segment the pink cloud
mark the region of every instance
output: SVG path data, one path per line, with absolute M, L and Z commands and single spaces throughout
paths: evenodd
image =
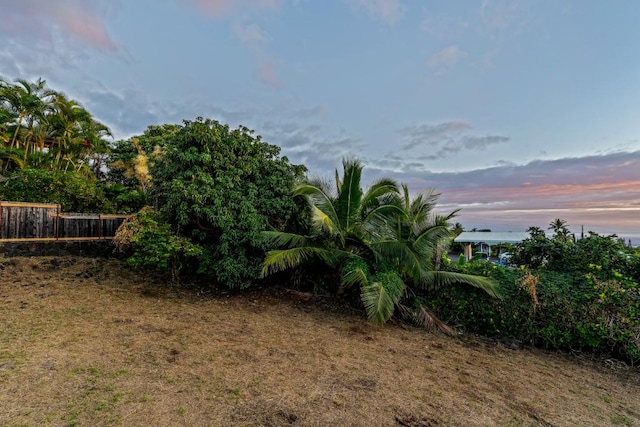
M 442 208 L 462 207 L 459 219 L 467 228 L 475 226 L 494 228 L 509 228 L 519 232 L 528 226 L 539 226 L 544 227 L 555 218 L 565 219 L 572 225 L 577 227 L 584 224 L 586 229 L 602 232 L 640 231 L 640 180 L 623 180 L 619 181 L 585 184 L 549 184 L 518 186 L 488 187 L 472 189 L 446 189 L 441 198 Z
M 2 31 L 10 37 L 16 37 L 27 38 L 52 43 L 52 33 L 57 31 L 64 36 L 68 36 L 81 42 L 106 51 L 116 51 L 117 47 L 110 37 L 99 11 L 95 9 L 96 3 L 91 6 L 81 0 L 63 0 L 49 1 L 23 0 L 19 1 L 7 0 L 0 0 L 0 7 L 3 11 L 2 24 Z
M 266 84 L 278 90 L 282 89 L 282 84 L 276 76 L 273 68 L 273 64 L 269 61 L 264 59 L 259 61 L 257 67 L 256 72 L 261 81 Z
M 59 7 L 54 8 L 52 12 L 60 26 L 61 30 L 65 31 L 76 38 L 96 47 L 109 51 L 116 51 L 117 47 L 110 37 L 101 19 L 93 12 L 84 8 L 82 5 L 68 4 L 61 3 Z

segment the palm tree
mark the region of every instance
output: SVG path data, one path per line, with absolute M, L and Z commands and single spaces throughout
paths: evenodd
M 460 282 L 480 287 L 496 296 L 495 284 L 485 278 L 449 272 L 437 271 L 433 268 L 433 258 L 439 245 L 450 236 L 448 221 L 455 213 L 445 216 L 433 215 L 437 194 L 420 195 L 411 201 L 407 187 L 402 185 L 402 194 L 394 180 L 383 178 L 375 182 L 364 192 L 361 187 L 362 165 L 356 160 L 344 160 L 342 180 L 336 170 L 336 181 L 334 189 L 327 181 L 313 181 L 297 185 L 294 195 L 307 197 L 312 214 L 312 231 L 310 236 L 274 231 L 264 233 L 272 244 L 282 248 L 268 252 L 263 264 L 263 276 L 299 266 L 310 260 L 320 260 L 340 275 L 340 290 L 359 285 L 361 300 L 371 322 L 384 323 L 390 318 L 411 285 L 425 288 L 442 286 Z
M 554 239 L 565 243 L 574 242 L 570 231 L 568 228 L 566 221 L 559 218 L 557 218 L 549 224 L 548 229 L 554 231 Z
M 33 83 L 18 78 L 17 84 L 12 84 L 5 81 L 0 81 L 0 100 L 3 104 L 5 109 L 13 114 L 16 119 L 14 126 L 11 147 L 15 146 L 21 142 L 27 146 L 27 141 L 19 141 L 19 135 L 24 124 L 28 129 L 33 128 L 43 117 L 46 113 L 49 106 L 49 101 L 55 92 L 46 88 L 46 81 L 39 79 Z
M 55 155 L 55 164 L 60 168 L 60 162 L 64 160 L 68 164 L 81 164 L 87 166 L 93 154 L 105 154 L 109 150 L 104 138 L 111 135 L 108 128 L 95 120 L 90 113 L 77 102 L 69 99 L 63 93 L 56 93 L 53 102 L 53 110 L 46 118 L 47 134 L 46 138 L 50 143 L 49 152 Z
M 14 169 L 22 169 L 25 167 L 25 163 L 22 158 L 19 151 L 17 149 L 6 146 L 0 146 L 0 170 L 9 172 Z
M 452 226 L 451 230 L 455 237 L 459 236 L 463 231 L 464 233 L 464 228 L 462 224 L 458 222 L 457 222 Z
M 10 139 L 8 135 L 8 129 L 10 124 L 14 122 L 15 116 L 11 112 L 7 110 L 3 107 L 2 99 L 0 96 L 0 143 L 4 144 L 8 143 Z

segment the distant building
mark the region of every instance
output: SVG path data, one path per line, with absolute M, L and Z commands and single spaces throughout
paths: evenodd
M 465 260 L 468 261 L 474 256 L 472 255 L 479 253 L 489 258 L 491 254 L 491 247 L 497 245 L 506 243 L 511 244 L 519 243 L 530 237 L 530 234 L 526 232 L 463 232 L 455 238 L 454 242 L 462 243 L 466 244 L 464 252 Z

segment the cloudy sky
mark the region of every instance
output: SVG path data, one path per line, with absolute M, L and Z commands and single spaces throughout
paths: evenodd
M 10 79 L 43 77 L 53 87 L 80 101 L 120 139 L 140 133 L 150 124 L 175 123 L 201 116 L 252 128 L 296 163 L 305 163 L 313 175 L 329 175 L 347 155 L 363 160 L 367 180 L 389 175 L 409 184 L 412 193 L 434 187 L 441 192 L 440 206 L 444 211 L 463 208 L 458 220 L 463 226 L 522 231 L 533 224 L 545 228 L 555 217 L 567 220 L 572 229 L 640 236 L 640 3 L 636 0 L 467 0 L 463 1 L 405 0 L 0 0 L 0 76 Z

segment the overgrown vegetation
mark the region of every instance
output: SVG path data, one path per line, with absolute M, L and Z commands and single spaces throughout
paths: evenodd
M 180 272 L 185 265 L 197 265 L 197 260 L 203 252 L 201 247 L 192 243 L 189 239 L 178 235 L 171 231 L 169 224 L 163 222 L 157 212 L 149 207 L 145 207 L 123 223 L 114 239 L 114 243 L 120 251 L 128 254 L 127 262 L 134 267 L 147 267 L 170 272 L 173 283 L 179 282 Z
M 242 289 L 267 280 L 308 291 L 341 298 L 364 309 L 372 322 L 383 323 L 395 315 L 425 326 L 436 326 L 445 332 L 468 331 L 552 349 L 592 351 L 636 362 L 640 360 L 640 254 L 615 237 L 590 233 L 577 240 L 560 218 L 549 224 L 554 236 L 548 237 L 542 229 L 532 226 L 529 238 L 512 249 L 512 269 L 478 261 L 454 266 L 445 256 L 453 237 L 462 231 L 462 224 L 450 224 L 458 211 L 445 215 L 434 214 L 438 193 L 432 192 L 410 196 L 407 186 L 385 177 L 362 189 L 362 165 L 354 159 L 345 159 L 341 177 L 337 171 L 335 182 L 307 179 L 305 165 L 292 165 L 276 145 L 266 143 L 243 125 L 235 129 L 210 119 L 199 118 L 182 124 L 151 125 L 140 135 L 112 142 L 110 131 L 77 102 L 47 87 L 45 81 L 0 80 L 0 200 L 60 203 L 64 211 L 136 214 L 119 229 L 115 244 L 127 255 L 130 266 L 163 271 L 177 282 L 181 272 L 200 275 L 201 282 Z
M 635 363 L 640 362 L 640 286 L 637 279 L 640 268 L 640 254 L 637 249 L 628 248 L 615 236 L 600 236 L 594 233 L 576 241 L 562 233 L 549 238 L 538 228 L 532 228 L 530 238 L 515 246 L 512 269 L 480 261 L 449 268 L 473 274 L 480 274 L 499 282 L 503 300 L 495 301 L 471 289 L 461 288 L 450 288 L 438 294 L 424 294 L 425 302 L 445 320 L 463 330 L 545 348 L 573 351 L 588 351 L 611 356 Z
M 217 282 L 233 288 L 248 288 L 258 277 L 266 245 L 262 232 L 270 227 L 283 231 L 288 221 L 296 214 L 297 206 L 290 195 L 295 180 L 302 177 L 305 170 L 302 166 L 291 165 L 286 157 L 279 157 L 280 148 L 264 142 L 245 127 L 232 129 L 215 121 L 198 118 L 195 122 L 186 121 L 179 130 L 164 140 L 161 154 L 150 170 L 153 177 L 150 193 L 150 203 L 158 208 L 166 221 L 174 226 L 177 232 L 203 247 L 207 255 L 201 258 L 199 272 L 215 278 Z
M 414 310 L 406 304 L 411 288 L 436 289 L 456 283 L 464 283 L 481 288 L 493 296 L 497 295 L 494 284 L 486 278 L 453 272 L 440 271 L 435 264 L 439 262 L 441 252 L 451 239 L 448 222 L 456 212 L 445 216 L 435 215 L 433 211 L 438 194 L 420 194 L 411 200 L 407 186 L 400 187 L 393 179 L 383 178 L 375 182 L 365 191 L 361 187 L 362 166 L 355 160 L 344 160 L 342 179 L 336 170 L 335 186 L 321 180 L 307 181 L 297 185 L 294 195 L 307 198 L 312 213 L 310 233 L 306 235 L 276 231 L 264 233 L 276 245 L 284 248 L 270 251 L 264 261 L 263 276 L 280 271 L 306 267 L 307 262 L 316 269 L 319 264 L 329 268 L 329 274 L 337 279 L 329 285 L 329 290 L 338 294 L 353 291 L 357 292 L 370 320 L 375 323 L 384 323 L 392 316 L 396 308 L 403 314 L 425 325 L 433 324 L 434 318 L 421 305 Z
M 102 174 L 105 157 L 109 150 L 108 138 L 111 134 L 108 128 L 99 122 L 77 102 L 67 98 L 63 93 L 48 89 L 44 80 L 32 82 L 18 80 L 14 83 L 0 79 L 0 198 L 25 201 L 52 202 L 60 203 L 67 210 L 86 212 L 94 211 L 111 212 L 114 208 L 105 195 L 104 183 L 99 180 Z

